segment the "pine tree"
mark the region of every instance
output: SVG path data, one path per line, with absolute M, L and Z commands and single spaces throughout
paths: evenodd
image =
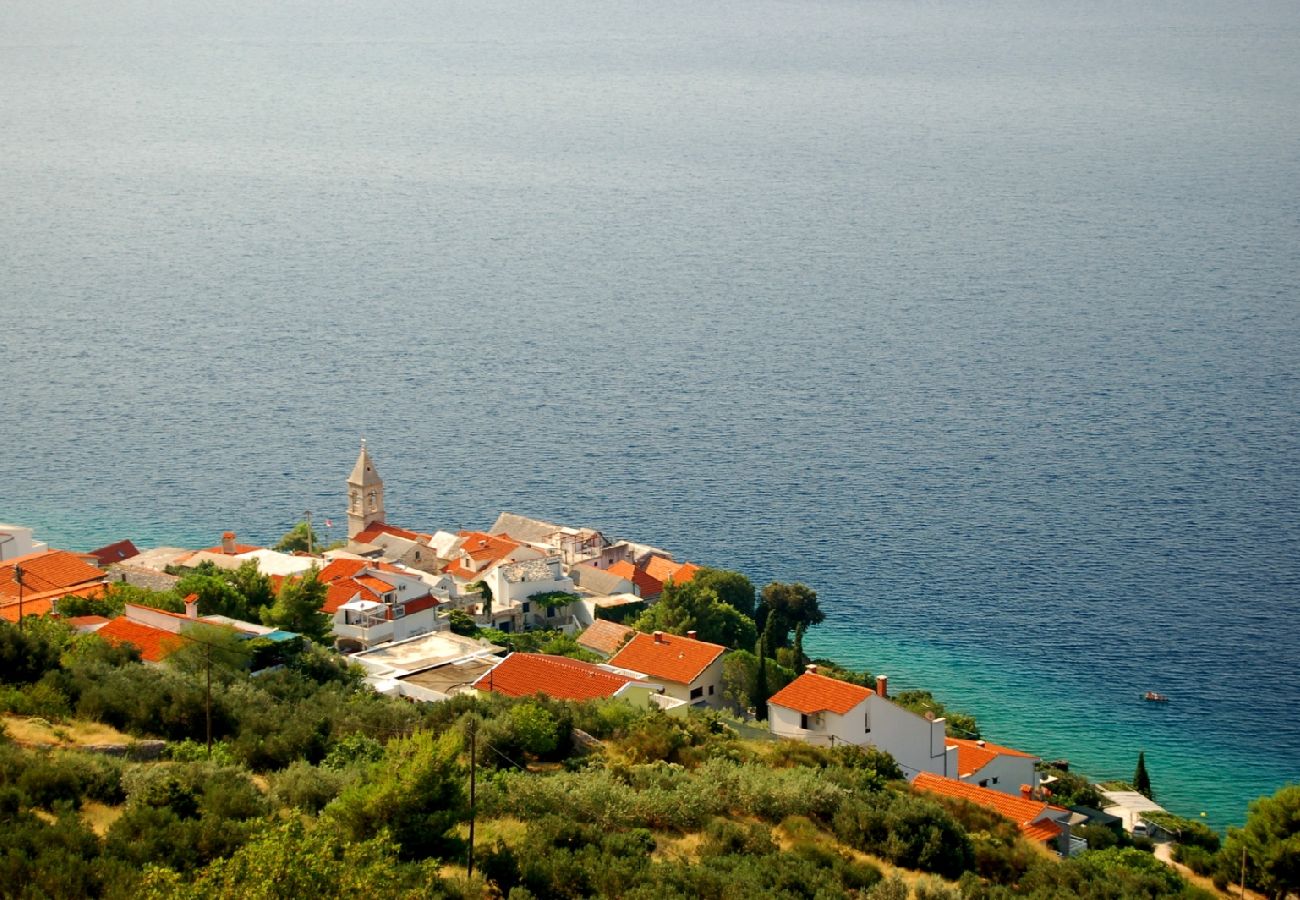
M 1153 799 L 1153 795 L 1150 778 L 1145 766 L 1144 751 L 1140 751 L 1138 758 L 1137 765 L 1134 777 L 1134 786 L 1137 791 L 1149 799 Z

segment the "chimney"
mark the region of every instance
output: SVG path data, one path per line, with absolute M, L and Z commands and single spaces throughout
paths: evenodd
M 806 673 L 811 674 L 817 674 L 818 666 L 814 663 L 809 663 L 805 668 Z
M 222 553 L 229 555 L 235 555 L 235 532 L 231 531 L 227 531 L 222 534 Z
M 190 619 L 198 619 L 198 595 L 191 592 L 184 600 L 186 617 Z
M 654 642 L 660 644 L 664 643 L 663 632 L 658 630 L 653 632 L 653 636 Z
M 686 637 L 691 640 L 697 640 L 697 631 L 693 630 L 687 630 Z
M 1020 795 L 1022 799 L 1028 800 L 1032 800 L 1032 788 L 1027 784 L 1022 784 L 1020 787 Z
M 883 698 L 887 698 L 887 688 L 888 680 L 886 675 L 878 675 L 876 678 L 876 694 Z
M 982 739 L 980 739 L 976 741 L 977 745 L 978 746 L 982 748 L 986 746 L 986 741 Z

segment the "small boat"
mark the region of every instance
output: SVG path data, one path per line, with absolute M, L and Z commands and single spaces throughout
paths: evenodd
M 1153 691 L 1147 691 L 1143 696 L 1144 700 L 1152 702 L 1170 702 L 1170 698 L 1166 695 Z

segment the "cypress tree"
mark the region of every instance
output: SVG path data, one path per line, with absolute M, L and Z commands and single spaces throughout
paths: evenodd
M 800 672 L 804 664 L 803 643 L 803 638 L 805 630 L 805 623 L 800 622 L 795 626 L 793 647 L 794 659 L 794 666 L 796 673 Z
M 767 643 L 768 636 L 766 628 L 759 642 L 759 652 L 757 661 L 758 667 L 755 678 L 753 701 L 756 718 L 760 721 L 766 721 L 767 715 L 768 688 L 766 667 Z
M 1151 783 L 1150 778 L 1145 766 L 1144 751 L 1140 751 L 1138 758 L 1137 765 L 1134 777 L 1134 784 L 1135 790 L 1145 796 L 1149 799 L 1153 799 Z

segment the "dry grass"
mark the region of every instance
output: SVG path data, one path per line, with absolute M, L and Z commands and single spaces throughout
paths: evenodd
M 87 801 L 83 803 L 80 815 L 83 823 L 93 830 L 95 834 L 102 838 L 115 821 L 123 814 L 125 806 L 111 806 L 95 801 Z
M 60 724 L 33 717 L 23 717 L 6 714 L 0 717 L 8 735 L 19 744 L 32 746 L 72 748 L 98 744 L 126 744 L 132 742 L 132 738 L 106 725 L 92 722 L 74 721 Z

